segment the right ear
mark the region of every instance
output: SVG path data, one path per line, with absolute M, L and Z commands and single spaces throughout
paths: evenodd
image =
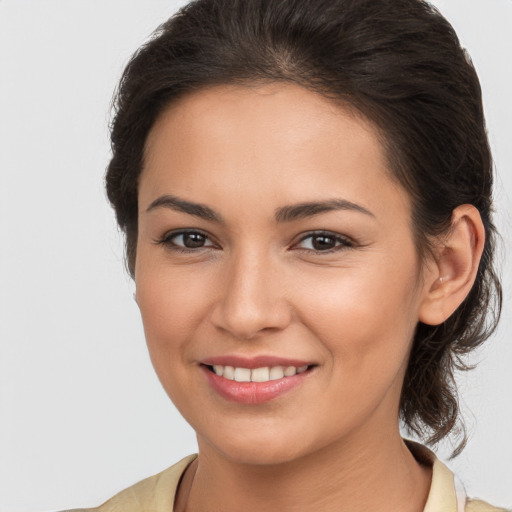
M 449 318 L 464 300 L 469 293 L 475 281 L 484 246 L 485 236 L 485 230 L 479 212 L 474 206 L 466 204 L 458 207 L 453 211 L 450 228 L 448 234 L 440 238 L 440 246 L 433 262 L 426 286 L 426 294 L 420 306 L 419 319 L 423 323 L 431 325 L 439 325 Z

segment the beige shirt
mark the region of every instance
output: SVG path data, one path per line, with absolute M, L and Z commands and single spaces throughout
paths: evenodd
M 119 493 L 102 505 L 93 509 L 81 509 L 71 510 L 61 512 L 172 512 L 177 488 L 181 477 L 187 467 L 198 455 L 191 455 L 158 474 L 141 481 Z M 425 462 L 432 465 L 433 470 L 431 486 L 424 512 L 506 512 L 505 509 L 496 508 L 482 501 L 467 499 L 461 491 L 457 491 L 453 474 L 443 463 L 439 461 L 431 451 L 415 443 L 407 442 L 408 446 L 420 462 Z

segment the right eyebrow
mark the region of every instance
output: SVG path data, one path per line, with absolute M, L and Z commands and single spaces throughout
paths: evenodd
M 216 212 L 209 207 L 203 204 L 191 202 L 181 199 L 171 195 L 163 195 L 153 201 L 146 210 L 146 213 L 159 208 L 166 208 L 181 212 L 198 217 L 202 219 L 223 224 L 225 223 L 220 214 Z

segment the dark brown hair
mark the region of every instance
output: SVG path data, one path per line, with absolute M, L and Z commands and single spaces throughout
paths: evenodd
M 474 287 L 457 311 L 440 326 L 418 325 L 405 378 L 400 405 L 401 418 L 406 427 L 432 444 L 458 429 L 458 403 L 454 377 L 454 369 L 467 369 L 464 356 L 481 344 L 495 328 L 501 308 L 501 286 L 492 266 L 496 232 L 492 221 L 492 161 L 486 133 L 479 80 L 451 25 L 427 2 L 420 0 L 195 0 L 184 7 L 157 30 L 150 41 L 137 51 L 124 71 L 116 97 L 115 114 L 111 131 L 113 155 L 106 176 L 107 193 L 126 238 L 127 265 L 133 277 L 136 254 L 138 180 L 143 164 L 146 137 L 162 110 L 171 102 L 193 91 L 216 84 L 267 82 L 293 82 L 357 110 L 376 125 L 388 156 L 391 173 L 412 196 L 414 233 L 420 256 L 430 250 L 432 238 L 449 229 L 452 211 L 461 204 L 473 204 L 480 212 L 486 231 L 486 243 Z M 464 447 L 464 435 L 458 449 Z

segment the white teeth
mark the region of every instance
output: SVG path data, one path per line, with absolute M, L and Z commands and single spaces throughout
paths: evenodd
M 253 369 L 251 373 L 251 381 L 254 382 L 267 382 L 269 379 L 269 373 L 270 371 L 268 367 L 265 367 L 261 368 Z
M 237 367 L 217 365 L 213 365 L 213 370 L 216 375 L 223 377 L 229 380 L 233 380 L 239 382 L 266 382 L 281 379 L 285 377 L 291 377 L 297 374 L 304 373 L 308 368 L 308 364 L 301 367 L 288 366 L 288 367 L 277 366 L 273 367 L 263 367 L 252 369 Z
M 251 382 L 251 370 L 246 368 L 240 368 L 236 367 L 234 371 L 234 380 L 238 382 Z
M 290 377 L 296 374 L 297 372 L 297 371 L 296 367 L 291 366 L 284 368 L 284 376 L 286 377 Z
M 284 371 L 283 367 L 277 366 L 279 367 L 272 367 L 270 370 L 269 375 L 269 379 L 271 380 L 275 380 L 282 379 L 284 376 Z
M 223 373 L 223 377 L 230 380 L 234 380 L 234 371 L 235 371 L 234 367 L 230 366 L 225 366 L 224 369 Z

